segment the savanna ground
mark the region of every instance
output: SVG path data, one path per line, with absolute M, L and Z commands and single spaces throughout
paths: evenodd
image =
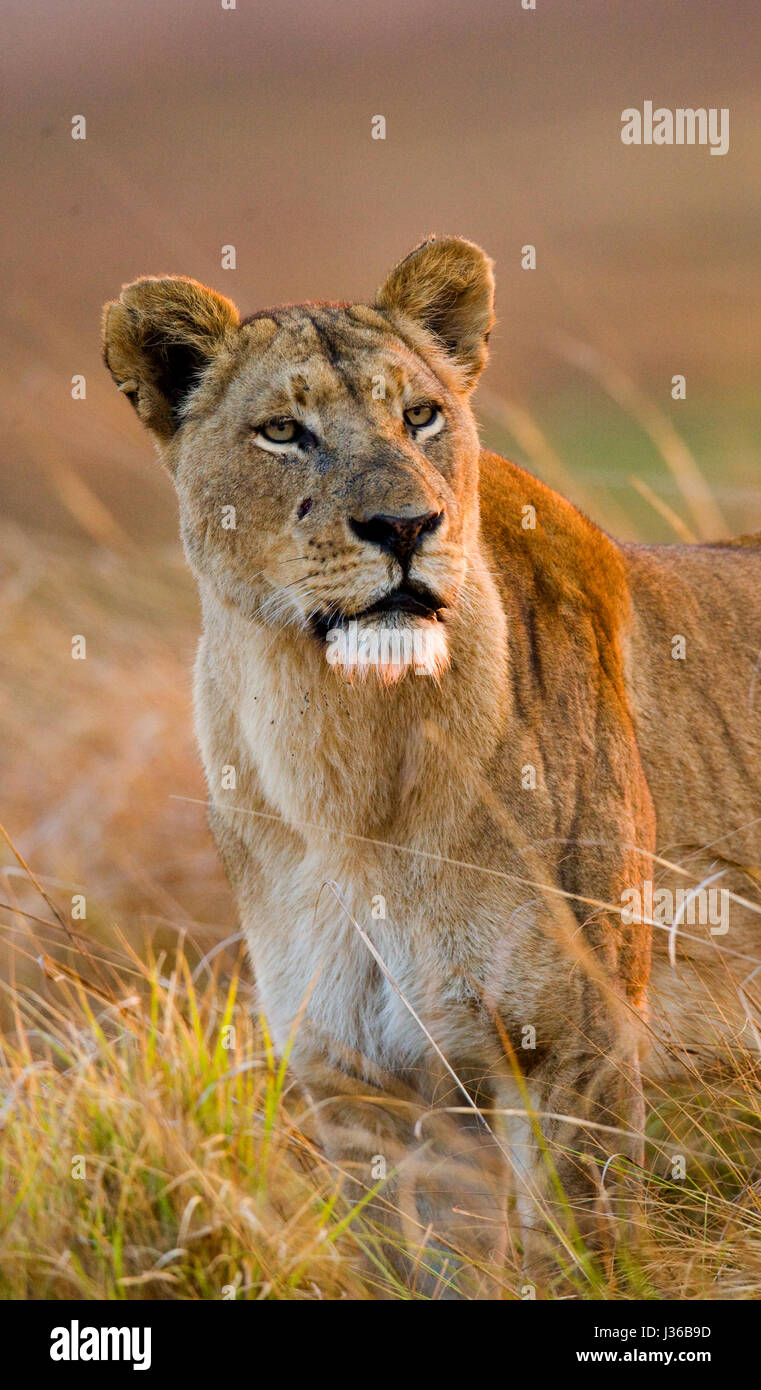
M 307 1103 L 273 1054 L 201 803 L 205 794 L 192 734 L 190 677 L 198 620 L 194 589 L 177 544 L 144 546 L 132 540 L 91 492 L 50 473 L 81 534 L 52 538 L 9 523 L 3 527 L 0 618 L 5 674 L 0 690 L 2 793 L 0 864 L 0 1293 L 5 1298 L 317 1299 L 444 1296 L 457 1251 L 424 1293 L 402 1288 L 364 1223 L 365 1212 L 343 1199 L 341 1170 L 323 1159 L 312 1139 Z M 613 1271 L 596 1271 L 581 1246 L 570 1249 L 557 1290 L 564 1297 L 623 1299 L 757 1298 L 761 1296 L 761 1088 L 751 1053 L 727 1054 L 709 1076 L 685 1075 L 684 1084 L 649 1094 L 648 1136 L 652 1140 L 643 1219 Z M 705 443 L 691 451 L 656 408 L 602 364 L 588 361 L 616 408 L 599 407 L 595 422 L 562 410 L 567 436 L 558 442 L 556 420 L 539 421 L 484 394 L 480 410 L 489 443 L 532 466 L 616 531 L 675 536 L 710 534 L 727 516 L 731 529 L 742 529 L 743 495 L 716 471 L 706 486 L 694 457 L 708 463 L 704 416 L 692 416 L 693 436 Z M 500 1268 L 472 1267 L 472 1295 L 520 1299 L 525 1282 L 511 1240 Z M 671 1177 L 669 1150 L 691 1154 L 686 1179 Z M 72 637 L 86 637 L 86 660 L 72 660 Z M 422 1230 L 421 1271 L 430 1263 Z

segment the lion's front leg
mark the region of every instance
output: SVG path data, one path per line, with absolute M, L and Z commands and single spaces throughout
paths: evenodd
M 524 1251 L 524 1266 L 528 1278 L 543 1283 L 557 1271 L 597 1259 L 609 1264 L 617 1246 L 626 1240 L 635 1216 L 644 1147 L 644 1109 L 636 1038 L 607 1037 L 603 1031 L 591 1044 L 569 1050 L 567 1045 L 553 1048 L 532 1073 L 530 1081 L 510 1088 L 513 1106 L 516 1090 L 522 1095 L 526 1113 L 517 1128 L 513 1126 L 513 1162 L 517 1213 Z
M 302 1051 L 296 1066 L 308 1104 L 304 1121 L 313 1120 L 315 1138 L 341 1182 L 345 1210 L 354 1209 L 365 1249 L 374 1251 L 375 1266 L 385 1263 L 393 1277 L 424 1298 L 481 1297 L 493 1295 L 490 1271 L 500 1274 L 506 1242 L 504 1161 L 490 1131 L 475 1114 L 452 1113 L 452 1106 L 435 1103 L 436 1079 L 433 1069 L 425 1069 L 425 1086 L 416 1075 L 367 1074 L 375 1069 L 333 1065 L 316 1052 L 306 1059 Z M 461 1097 L 451 1096 L 455 1112 Z

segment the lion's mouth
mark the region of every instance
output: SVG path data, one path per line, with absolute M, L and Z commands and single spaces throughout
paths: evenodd
M 402 584 L 366 608 L 352 612 L 342 612 L 330 615 L 319 615 L 313 619 L 313 627 L 316 634 L 324 641 L 331 629 L 344 626 L 349 622 L 384 614 L 406 613 L 411 616 L 434 621 L 442 621 L 442 614 L 446 604 L 424 585 Z

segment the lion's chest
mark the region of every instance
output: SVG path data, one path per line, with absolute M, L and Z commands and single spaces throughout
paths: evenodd
M 425 722 L 415 679 L 397 693 L 391 718 L 388 699 L 316 679 L 309 688 L 279 677 L 276 666 L 247 659 L 241 651 L 235 685 L 235 725 L 204 743 L 206 765 L 234 761 L 241 775 L 229 802 L 255 812 L 235 819 L 235 843 L 226 858 L 237 857 L 243 886 L 238 898 L 263 1008 L 281 1050 L 299 1017 L 318 1034 L 323 1052 L 332 1042 L 389 1070 L 406 1069 L 439 1048 L 448 1059 L 487 1057 L 493 1040 L 492 1008 L 524 990 L 519 943 L 504 931 L 516 910 L 515 890 L 508 882 L 509 847 L 484 833 L 484 815 L 468 785 L 466 757 L 453 766 L 419 733 Z M 220 717 L 208 699 L 211 728 Z M 479 869 L 484 859 L 499 870 Z
M 407 883 L 373 859 L 352 851 L 320 848 L 307 855 L 298 866 L 284 856 L 277 890 L 265 891 L 260 910 L 245 922 L 262 1004 L 279 1047 L 283 1048 L 306 1000 L 305 1013 L 325 1052 L 345 1049 L 353 1068 L 362 1059 L 392 1071 L 407 1070 L 439 1049 L 448 1058 L 485 1054 L 494 1030 L 478 983 L 481 972 L 473 947 L 481 936 L 486 950 L 486 927 L 473 918 L 458 923 L 465 904 L 443 902 L 433 880 L 426 887 L 416 879 L 412 894 Z

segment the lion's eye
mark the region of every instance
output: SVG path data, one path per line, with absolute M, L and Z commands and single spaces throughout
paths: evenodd
M 256 433 L 269 442 L 279 444 L 287 444 L 297 442 L 302 432 L 302 428 L 296 420 L 289 418 L 277 418 L 267 421 L 257 428 Z
M 424 403 L 409 408 L 404 411 L 404 419 L 410 427 L 417 430 L 431 425 L 438 419 L 439 411 L 437 407 L 430 403 Z

